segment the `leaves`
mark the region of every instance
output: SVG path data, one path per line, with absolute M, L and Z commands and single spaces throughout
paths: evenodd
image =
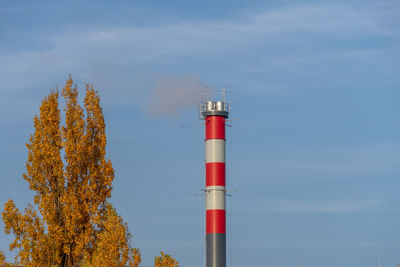
M 92 258 L 92 265 L 101 267 L 102 266 L 106 267 L 111 266 L 125 266 L 138 267 L 141 260 L 139 249 L 131 248 L 129 247 L 130 235 L 127 225 L 123 223 L 122 217 L 119 216 L 114 208 L 109 204 L 106 205 L 106 219 L 103 224 L 103 229 L 98 236 L 97 247 Z
M 6 263 L 6 258 L 3 252 L 1 250 L 0 252 L 0 266 L 8 266 L 7 261 Z
M 154 262 L 154 266 L 157 267 L 179 267 L 179 262 L 175 260 L 172 256 L 164 253 L 165 252 L 160 252 L 161 256 L 157 257 L 156 255 Z

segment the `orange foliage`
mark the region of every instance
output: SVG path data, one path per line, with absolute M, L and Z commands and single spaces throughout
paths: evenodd
M 179 267 L 179 262 L 169 255 L 164 253 L 165 252 L 160 252 L 161 256 L 157 257 L 157 256 L 155 257 L 154 266 L 155 267 Z
M 108 203 L 106 211 L 106 220 L 103 226 L 103 231 L 98 236 L 97 246 L 92 256 L 92 266 L 105 267 L 114 266 L 116 261 L 123 266 L 138 267 L 141 259 L 138 249 L 130 248 L 128 244 L 131 235 L 128 230 L 127 225 L 123 223 L 122 218 L 118 215 L 113 207 Z
M 111 194 L 114 172 L 111 161 L 106 158 L 106 142 L 105 125 L 99 96 L 92 86 L 87 85 L 83 109 L 78 103 L 78 91 L 70 76 L 62 92 L 65 102 L 65 125 L 61 126 L 61 117 L 58 102 L 59 92 L 53 91 L 41 102 L 40 115 L 34 118 L 34 133 L 27 144 L 28 156 L 24 178 L 29 184 L 30 189 L 35 192 L 34 201 L 35 206 L 29 205 L 22 214 L 11 199 L 5 204 L 2 216 L 7 234 L 14 233 L 15 239 L 10 245 L 11 250 L 18 249 L 16 260 L 27 266 L 75 266 L 79 265 L 94 266 L 137 266 L 140 262 L 140 252 L 129 245 L 129 233 L 126 225 L 107 201 Z M 100 260 L 108 264 L 99 265 Z
M 6 259 L 2 251 L 0 251 L 0 266 L 8 266 L 6 262 Z

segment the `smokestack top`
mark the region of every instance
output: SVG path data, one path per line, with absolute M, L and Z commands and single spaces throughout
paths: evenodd
M 205 119 L 205 117 L 212 116 L 222 116 L 226 118 L 228 118 L 229 115 L 230 105 L 226 103 L 223 101 L 207 101 L 207 102 L 200 104 L 200 119 Z
M 228 118 L 230 110 L 230 105 L 226 103 L 226 90 L 224 87 L 221 91 L 222 101 L 211 101 L 210 99 L 210 95 L 211 91 L 208 87 L 205 92 L 206 94 L 206 101 L 201 103 L 199 107 L 199 113 L 200 119 L 205 119 L 206 117 L 213 116 L 221 116 L 227 118 Z

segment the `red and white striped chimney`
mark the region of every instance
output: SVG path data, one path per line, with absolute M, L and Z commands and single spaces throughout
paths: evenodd
M 225 157 L 225 122 L 229 114 L 229 107 L 224 101 L 208 101 L 200 107 L 201 116 L 205 121 L 205 154 L 206 176 L 206 187 L 205 191 L 206 201 L 206 267 L 226 267 L 226 209 L 225 200 L 226 196 Z

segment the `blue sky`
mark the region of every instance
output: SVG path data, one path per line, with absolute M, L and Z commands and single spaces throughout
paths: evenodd
M 109 157 L 117 172 L 111 201 L 127 222 L 134 236 L 132 244 L 142 250 L 143 265 L 151 265 L 154 256 L 162 250 L 174 255 L 183 266 L 194 267 L 204 265 L 204 198 L 196 195 L 204 185 L 203 130 L 195 106 L 201 99 L 201 83 L 216 88 L 230 85 L 227 97 L 232 106 L 232 127 L 227 131 L 228 188 L 237 190 L 228 200 L 228 266 L 268 266 L 285 267 L 302 265 L 311 267 L 328 266 L 357 267 L 374 265 L 378 256 L 385 267 L 400 264 L 400 194 L 400 89 L 400 2 L 394 1 L 114 1 L 0 1 L 0 6 L 0 169 L 0 206 L 12 197 L 21 209 L 33 199 L 27 184 L 22 178 L 27 154 L 25 144 L 33 130 L 33 116 L 37 114 L 41 99 L 54 87 L 61 88 L 70 73 L 80 88 L 89 81 L 100 91 L 107 127 Z M 7 251 L 11 237 L 0 231 L 0 247 L 11 259 L 13 254 Z

